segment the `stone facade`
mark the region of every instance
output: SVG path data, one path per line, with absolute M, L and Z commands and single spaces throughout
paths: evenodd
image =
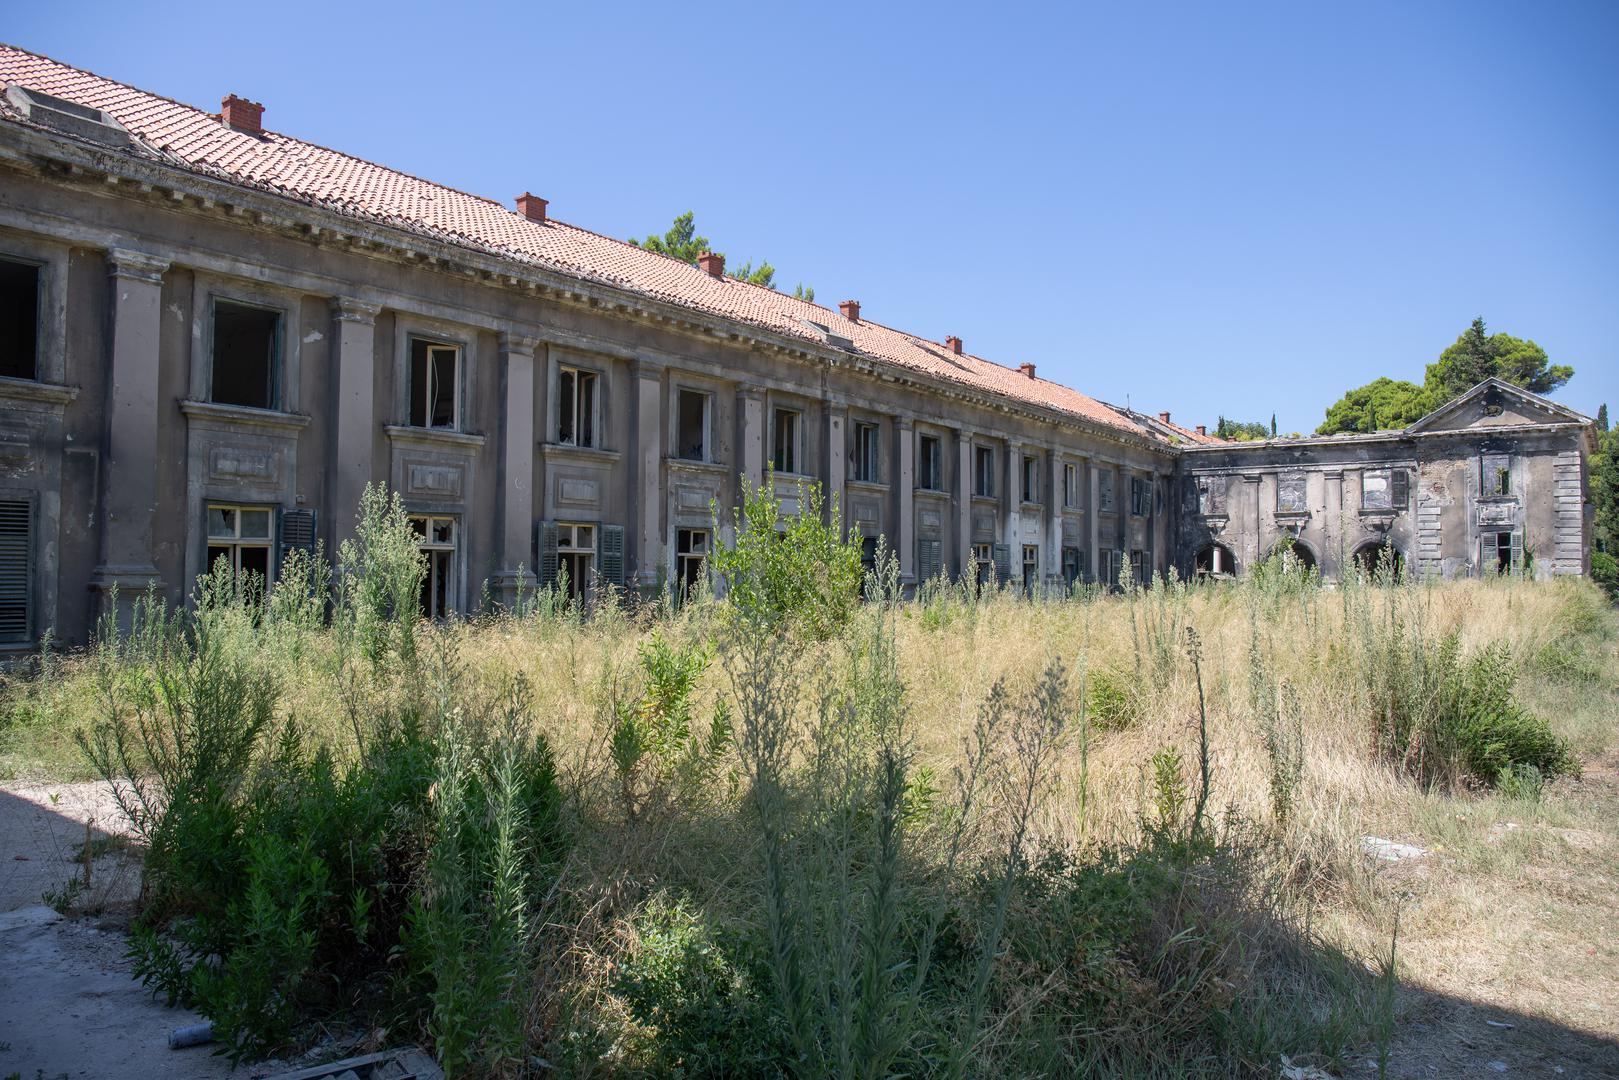
M 569 271 L 182 167 L 158 153 L 131 153 L 0 116 L 0 269 L 34 282 L 32 331 L 12 330 L 10 376 L 0 378 L 0 648 L 31 648 L 48 628 L 59 641 L 84 642 L 115 589 L 124 602 L 149 587 L 178 603 L 218 557 L 273 574 L 287 551 L 321 542 L 329 554 L 353 533 L 355 508 L 367 482 L 387 483 L 417 518 L 431 566 L 423 604 L 435 615 L 462 612 L 568 569 L 646 590 L 696 571 L 742 489 L 773 471 L 779 497 L 792 510 L 800 480 L 819 481 L 851 533 L 888 540 L 908 585 L 938 573 L 988 572 L 1041 587 L 1116 578 L 1125 559 L 1140 573 L 1191 572 L 1216 542 L 1240 572 L 1287 534 L 1300 538 L 1330 575 L 1365 541 L 1385 537 L 1426 572 L 1478 573 L 1485 538 L 1509 531 L 1539 572 L 1584 573 L 1588 556 L 1584 482 L 1591 429 L 1582 416 L 1491 383 L 1404 433 L 1241 445 L 1213 444 L 1160 420 L 1102 407 L 1117 423 L 885 361 L 849 345 L 834 325 L 861 313 L 824 311 L 821 341 L 608 283 L 588 268 Z M 1495 466 L 1507 456 L 1510 491 L 1488 494 L 1477 471 Z M 962 348 L 953 338 L 934 349 L 945 362 Z M 544 202 L 529 195 L 528 220 L 544 219 Z

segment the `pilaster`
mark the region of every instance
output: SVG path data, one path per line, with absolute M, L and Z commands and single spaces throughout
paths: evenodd
M 519 591 L 528 591 L 537 585 L 531 539 L 533 534 L 535 438 L 534 423 L 535 359 L 536 339 L 508 333 L 501 335 L 500 346 L 504 376 L 504 410 L 501 448 L 501 521 L 499 567 L 495 582 L 502 603 L 511 603 Z
M 636 584 L 646 593 L 658 586 L 658 569 L 663 563 L 664 546 L 662 537 L 663 501 L 662 457 L 664 449 L 662 395 L 663 365 L 642 358 L 634 366 L 636 413 L 635 426 L 636 438 L 634 475 L 632 479 L 637 511 L 636 530 Z
M 1100 577 L 1100 515 L 1100 468 L 1093 459 L 1088 463 L 1087 474 L 1087 514 L 1088 540 L 1086 558 L 1086 577 L 1092 582 L 1098 582 Z
M 373 445 L 377 420 L 374 407 L 375 320 L 381 308 L 349 297 L 336 297 L 331 302 L 334 332 L 333 387 L 330 406 L 332 460 L 330 495 L 327 506 L 333 558 L 340 544 L 355 535 L 357 514 L 364 489 L 373 479 Z
M 913 585 L 916 580 L 915 553 L 915 521 L 914 498 L 915 476 L 915 437 L 913 422 L 907 417 L 896 416 L 893 421 L 898 440 L 898 465 L 896 483 L 898 494 L 898 539 L 900 579 L 902 584 Z
M 744 386 L 737 391 L 737 409 L 741 424 L 741 472 L 749 485 L 756 488 L 762 485 L 764 472 L 764 442 L 765 438 L 764 393 L 760 387 Z
M 970 580 L 972 575 L 972 502 L 973 480 L 973 446 L 971 433 L 963 430 L 957 432 L 958 463 L 956 492 L 958 572 Z
M 825 409 L 827 429 L 826 445 L 827 449 L 826 496 L 828 519 L 835 510 L 842 532 L 847 535 L 849 523 L 849 508 L 846 502 L 848 406 L 846 402 L 839 400 L 828 400 Z

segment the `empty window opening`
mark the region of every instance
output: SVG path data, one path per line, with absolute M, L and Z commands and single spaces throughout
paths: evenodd
M 581 599 L 585 597 L 591 585 L 595 571 L 597 547 L 597 530 L 594 524 L 558 523 L 558 574 L 565 577 L 567 594 L 572 598 Z
M 1070 509 L 1079 507 L 1078 469 L 1074 464 L 1068 463 L 1063 465 L 1063 506 Z
M 456 518 L 436 515 L 419 515 L 409 519 L 418 539 L 418 546 L 424 557 L 426 568 L 420 591 L 420 615 L 432 620 L 441 620 L 451 617 L 458 609 L 456 583 L 456 555 L 458 547 L 458 534 Z
M 981 587 L 991 582 L 993 571 L 993 558 L 992 545 L 987 543 L 981 543 L 972 545 L 973 560 L 972 571 L 976 584 Z
M 1151 486 L 1147 480 L 1133 476 L 1130 481 L 1131 515 L 1135 517 L 1147 517 L 1151 511 Z
M 1508 455 L 1489 454 L 1482 457 L 1483 494 L 1487 496 L 1508 496 L 1512 494 L 1510 459 Z
M 1083 569 L 1083 556 L 1080 548 L 1064 546 L 1062 550 L 1062 572 L 1065 585 L 1070 589 L 1081 580 Z
M 709 551 L 709 531 L 705 529 L 683 529 L 676 529 L 676 578 L 681 599 L 691 596 L 706 579 L 706 568 Z
M 0 259 L 0 376 L 32 380 L 38 378 L 39 313 L 40 303 L 40 269 L 37 265 Z
M 1229 481 L 1224 477 L 1198 479 L 1195 487 L 1198 513 L 1202 516 L 1224 516 L 1226 511 L 1226 494 Z
M 992 447 L 975 446 L 974 496 L 993 497 L 995 493 L 995 470 L 994 451 Z
M 1109 469 L 1098 473 L 1098 498 L 1100 510 L 1106 512 L 1115 512 L 1115 473 Z
M 1353 562 L 1360 571 L 1368 575 L 1396 578 L 1400 577 L 1403 571 L 1403 555 L 1390 541 L 1371 541 L 1359 547 L 1353 554 Z
M 1039 481 L 1039 458 L 1025 455 L 1022 459 L 1022 502 L 1032 504 L 1040 502 Z
M 937 491 L 943 489 L 942 462 L 942 445 L 940 439 L 934 436 L 922 435 L 919 440 L 917 486 L 922 489 Z
M 709 461 L 710 402 L 711 395 L 697 391 L 682 389 L 678 393 L 677 414 L 677 456 L 683 460 L 700 461 Z
M 32 641 L 32 595 L 34 575 L 32 565 L 32 504 L 25 500 L 0 500 L 0 642 L 12 643 Z
M 1312 570 L 1316 568 L 1317 562 L 1313 551 L 1308 545 L 1297 539 L 1290 536 L 1280 541 L 1272 551 L 1273 556 L 1279 559 L 1284 570 Z
M 1133 549 L 1130 554 L 1130 560 L 1132 581 L 1137 584 L 1143 584 L 1151 581 L 1151 571 L 1144 551 L 1140 549 Z
M 569 367 L 562 367 L 559 372 L 558 389 L 558 442 L 566 446 L 597 447 L 596 430 L 597 388 L 598 376 L 595 372 Z
M 1032 596 L 1040 584 L 1039 559 L 1039 546 L 1026 544 L 1022 546 L 1022 586 L 1025 593 Z
M 255 583 L 260 589 L 270 580 L 271 567 L 272 524 L 270 508 L 229 504 L 212 503 L 207 506 L 207 551 L 205 571 L 212 572 L 224 568 L 244 584 Z
M 772 462 L 775 473 L 794 474 L 798 472 L 798 450 L 800 414 L 796 410 L 776 409 L 773 414 L 773 453 Z
M 459 408 L 460 350 L 457 346 L 432 342 L 422 339 L 411 339 L 410 424 L 417 427 L 455 429 L 458 423 Z
M 1307 511 L 1307 477 L 1303 474 L 1279 476 L 1277 491 L 1277 511 L 1283 513 L 1301 513 Z
M 863 575 L 869 575 L 875 573 L 877 560 L 878 546 L 878 537 L 870 535 L 861 537 L 861 562 L 863 570 Z
M 212 402 L 265 409 L 276 408 L 282 341 L 283 316 L 279 310 L 216 299 L 213 305 L 213 331 L 210 394 Z
M 1236 559 L 1230 549 L 1220 544 L 1208 544 L 1198 551 L 1194 558 L 1194 576 L 1202 578 L 1210 577 L 1221 578 L 1234 577 L 1237 571 Z
M 853 445 L 851 455 L 852 467 L 852 479 L 863 482 L 877 482 L 879 478 L 879 430 L 876 424 L 857 421 L 853 426 Z

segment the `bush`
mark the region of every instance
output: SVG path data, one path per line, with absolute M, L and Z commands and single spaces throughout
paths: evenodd
M 1133 726 L 1139 717 L 1140 706 L 1134 684 L 1128 677 L 1120 673 L 1104 669 L 1098 669 L 1088 674 L 1087 701 L 1087 712 L 1091 722 L 1102 730 L 1125 730 Z
M 1591 574 L 1593 581 L 1605 591 L 1611 600 L 1619 603 L 1619 559 L 1607 552 L 1598 551 L 1591 554 Z

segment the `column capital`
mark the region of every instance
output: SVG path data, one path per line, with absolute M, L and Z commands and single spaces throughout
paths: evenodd
M 914 430 L 914 421 L 909 415 L 894 415 L 893 421 L 899 431 L 905 432 Z
M 499 347 L 502 354 L 508 356 L 516 354 L 525 355 L 532 357 L 539 343 L 539 338 L 535 336 L 507 331 L 499 334 Z
M 339 296 L 331 299 L 332 316 L 341 321 L 372 325 L 381 309 L 380 305 L 369 303 L 350 297 Z
M 660 380 L 667 366 L 662 360 L 642 356 L 635 359 L 632 363 L 632 374 L 636 379 Z
M 122 248 L 113 248 L 107 252 L 109 275 L 116 278 L 125 278 L 153 283 L 161 283 L 162 274 L 171 266 L 170 260 L 150 253 Z
M 763 401 L 765 395 L 765 391 L 762 387 L 751 385 L 743 385 L 738 387 L 737 392 L 737 397 L 742 400 L 755 401 Z

